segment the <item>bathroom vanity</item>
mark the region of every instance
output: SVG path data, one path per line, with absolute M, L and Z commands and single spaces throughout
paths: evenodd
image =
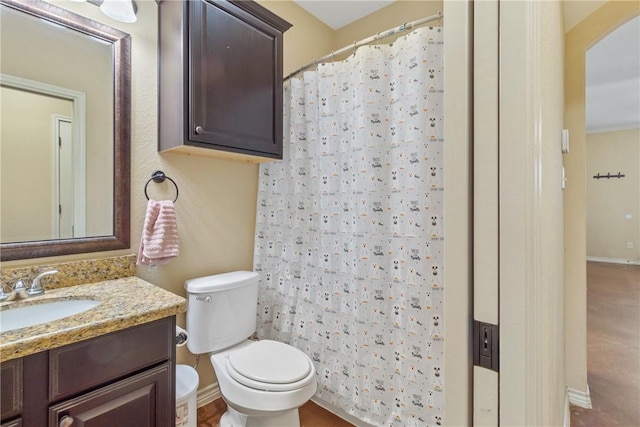
M 175 421 L 175 314 L 185 311 L 186 305 L 184 299 L 135 277 L 118 279 L 48 291 L 40 301 L 74 298 L 93 298 L 101 302 L 98 306 L 79 314 L 50 322 L 5 332 L 0 335 L 0 413 L 1 427 L 16 426 L 132 425 L 173 426 Z M 16 304 L 39 303 L 35 299 Z M 8 303 L 2 303 L 5 310 Z
M 172 337 L 175 332 L 175 318 L 171 317 L 110 334 L 2 363 L 1 368 L 1 418 L 8 421 L 1 425 L 46 426 L 64 425 L 63 420 L 83 421 L 87 426 L 97 421 L 111 425 L 138 425 L 171 426 L 174 421 L 174 408 L 172 396 L 175 392 L 173 375 L 175 352 Z

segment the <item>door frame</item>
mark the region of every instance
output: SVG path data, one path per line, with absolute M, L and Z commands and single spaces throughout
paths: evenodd
M 543 18 L 547 12 L 556 18 L 562 15 L 558 11 L 544 10 L 543 2 L 495 1 L 474 2 L 479 18 L 476 29 L 488 32 L 483 36 L 491 45 L 477 45 L 473 55 L 479 59 L 474 74 L 476 113 L 474 117 L 474 129 L 485 133 L 486 142 L 476 133 L 474 140 L 475 159 L 474 248 L 474 318 L 499 326 L 499 374 L 483 367 L 474 367 L 474 425 L 544 425 L 550 421 L 557 422 L 557 408 L 565 402 L 564 366 L 556 366 L 560 343 L 556 336 L 564 336 L 563 325 L 550 323 L 559 312 L 547 310 L 545 291 L 550 287 L 562 296 L 562 278 L 556 263 L 562 258 L 562 248 L 543 227 L 544 221 L 554 223 L 556 212 L 545 216 L 546 203 L 553 197 L 553 203 L 559 201 L 561 162 L 555 163 L 560 157 L 560 130 L 554 135 L 556 125 L 562 120 L 562 111 L 555 111 L 557 103 L 543 104 L 543 77 L 563 78 L 542 67 L 554 62 L 543 63 L 542 43 L 562 43 L 543 33 Z M 559 258 L 550 262 L 543 250 L 551 245 Z M 543 124 L 544 115 L 553 114 L 553 125 Z M 548 376 L 559 374 L 562 378 L 550 384 Z M 557 139 L 558 152 L 548 157 Z M 544 336 L 550 330 L 556 335 L 551 338 Z M 481 228 L 490 223 L 488 234 Z M 562 392 L 558 394 L 558 383 L 562 385 Z M 548 158 L 554 159 L 547 164 L 542 161 Z M 493 114 L 497 98 L 497 115 Z M 491 9 L 483 16 L 484 8 Z M 551 367 L 555 372 L 544 372 Z M 551 349 L 544 348 L 548 341 Z
M 446 71 L 444 82 L 444 109 L 445 113 L 444 130 L 446 147 L 444 153 L 445 219 L 444 223 L 445 245 L 444 296 L 445 300 L 444 321 L 445 362 L 444 367 L 445 395 L 443 425 L 462 426 L 472 424 L 472 363 L 471 340 L 472 286 L 473 273 L 472 266 L 472 174 L 473 170 L 472 147 L 472 101 L 473 1 L 444 1 L 444 67 Z
M 500 237 L 499 241 L 500 309 L 500 425 L 538 425 L 539 395 L 541 388 L 537 385 L 541 375 L 538 349 L 542 343 L 541 328 L 537 327 L 540 296 L 538 292 L 542 266 L 539 242 L 542 237 L 538 212 L 542 209 L 540 201 L 542 160 L 540 68 L 541 62 L 540 3 L 500 1 L 500 150 L 499 159 Z

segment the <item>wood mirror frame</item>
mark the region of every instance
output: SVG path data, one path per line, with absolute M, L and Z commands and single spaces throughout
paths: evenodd
M 113 235 L 103 236 L 8 243 L 0 243 L 0 260 L 5 261 L 124 249 L 130 248 L 130 143 L 131 93 L 130 89 L 131 59 L 131 39 L 129 34 L 40 0 L 30 0 L 26 2 L 15 0 L 0 0 L 0 4 L 7 7 L 91 36 L 112 44 L 113 48 L 114 92 L 113 122 L 114 128 L 114 178 Z

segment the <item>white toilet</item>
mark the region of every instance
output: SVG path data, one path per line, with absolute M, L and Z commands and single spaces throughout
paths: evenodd
M 308 356 L 298 349 L 283 343 L 269 340 L 253 341 L 248 339 L 256 330 L 258 274 L 253 272 L 239 271 L 189 280 L 184 284 L 188 294 L 187 329 L 190 335 L 186 345 L 193 354 L 208 353 L 219 383 L 220 391 L 228 407 L 220 422 L 220 427 L 248 427 L 252 426 L 277 427 L 300 426 L 298 409 L 314 395 L 317 387 L 314 365 Z

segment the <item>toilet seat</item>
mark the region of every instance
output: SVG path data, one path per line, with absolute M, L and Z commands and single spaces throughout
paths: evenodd
M 255 342 L 244 348 L 231 353 L 225 363 L 227 372 L 233 379 L 241 384 L 254 389 L 269 391 L 289 391 L 301 388 L 315 380 L 313 366 L 309 358 L 301 351 L 284 343 L 268 340 L 263 340 Z

